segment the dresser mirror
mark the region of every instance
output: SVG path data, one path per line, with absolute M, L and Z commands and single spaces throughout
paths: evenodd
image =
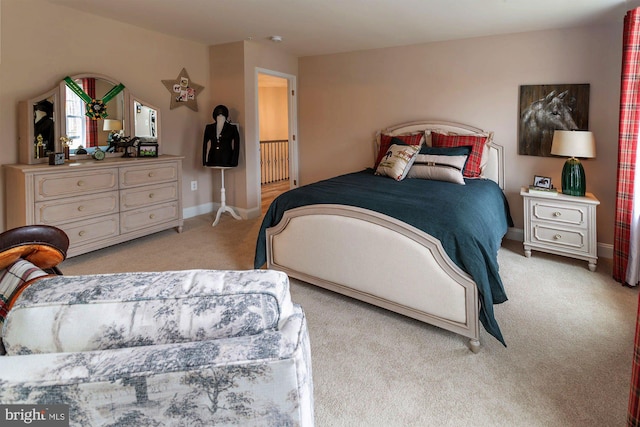
M 125 153 L 136 153 L 128 146 L 128 141 L 160 142 L 160 113 L 158 109 L 131 95 L 129 91 L 124 85 L 112 78 L 98 74 L 80 74 L 65 77 L 58 86 L 41 95 L 20 103 L 19 114 L 20 139 L 19 156 L 20 163 L 33 164 L 49 162 L 49 153 L 65 151 L 64 144 L 68 145 L 69 161 L 91 160 L 93 152 L 99 148 L 106 153 L 106 157 L 123 157 Z

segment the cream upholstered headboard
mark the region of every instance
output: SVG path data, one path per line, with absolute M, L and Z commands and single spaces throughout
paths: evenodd
M 484 136 L 488 138 L 488 142 L 486 146 L 486 150 L 483 156 L 487 155 L 487 162 L 482 172 L 483 177 L 492 180 L 498 184 L 500 188 L 504 190 L 505 186 L 504 170 L 505 172 L 503 147 L 493 142 L 493 132 L 488 132 L 473 126 L 453 122 L 425 120 L 403 123 L 389 127 L 379 132 L 376 138 L 375 155 L 377 155 L 379 146 L 379 134 L 384 133 L 390 135 L 396 135 L 415 132 L 421 132 L 429 130 L 444 133 L 453 133 L 463 135 L 471 135 Z

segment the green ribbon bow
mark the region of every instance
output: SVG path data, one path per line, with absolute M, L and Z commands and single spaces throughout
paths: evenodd
M 108 93 L 104 95 L 102 99 L 96 99 L 92 98 L 74 81 L 68 76 L 64 78 L 64 80 L 67 86 L 86 103 L 86 116 L 90 117 L 91 119 L 96 120 L 99 118 L 106 118 L 108 115 L 106 107 L 107 103 L 124 89 L 126 87 L 121 83 L 113 87 Z

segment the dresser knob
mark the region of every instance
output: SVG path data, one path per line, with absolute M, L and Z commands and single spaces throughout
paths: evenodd
M 87 233 L 85 231 L 81 231 L 77 234 L 81 237 L 83 236 Z
M 83 205 L 79 205 L 81 206 L 78 206 L 77 210 L 79 211 L 83 211 L 85 209 Z
M 82 181 L 78 181 L 77 184 L 77 186 L 84 186 L 85 184 L 85 182 L 81 180 Z
M 155 173 L 153 172 L 149 172 L 148 175 L 148 177 L 154 177 L 155 175 Z
M 557 234 L 553 236 L 554 240 L 559 240 L 563 237 L 559 234 Z
M 557 211 L 553 213 L 553 216 L 558 217 L 562 216 L 561 215 L 561 212 Z
M 151 198 L 155 197 L 154 196 L 154 193 L 150 193 L 148 197 Z
M 150 219 L 154 219 L 155 217 L 155 215 L 154 214 L 150 214 L 149 217 Z

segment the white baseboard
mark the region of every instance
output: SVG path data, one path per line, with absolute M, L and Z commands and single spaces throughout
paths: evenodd
M 601 243 L 597 243 L 598 253 L 598 257 L 610 259 L 614 258 L 613 257 L 613 245 Z M 522 242 L 524 241 L 524 229 L 509 228 L 505 236 L 506 239 L 511 240 Z

